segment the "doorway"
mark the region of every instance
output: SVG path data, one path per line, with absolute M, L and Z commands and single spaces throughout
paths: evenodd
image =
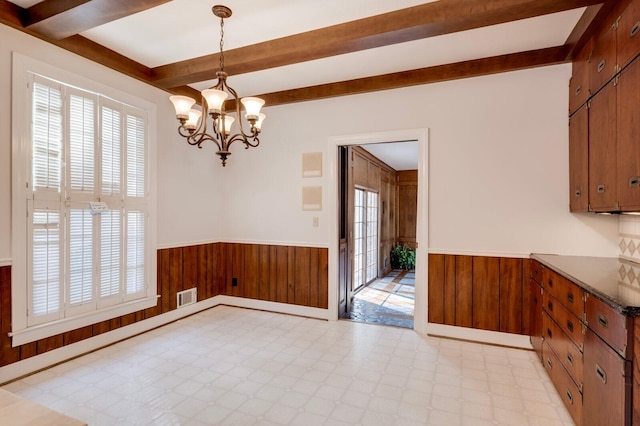
M 340 215 L 339 317 L 357 321 L 414 328 L 415 275 L 414 264 L 398 263 L 398 252 L 414 255 L 417 244 L 416 236 L 418 168 L 418 141 L 403 141 L 391 143 L 367 144 L 338 147 L 340 163 L 338 172 L 340 181 L 338 199 Z

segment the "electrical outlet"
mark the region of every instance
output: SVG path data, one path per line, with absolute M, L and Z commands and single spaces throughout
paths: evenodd
M 233 287 L 237 287 L 238 285 L 238 279 L 235 277 L 233 277 L 232 280 L 232 285 Z

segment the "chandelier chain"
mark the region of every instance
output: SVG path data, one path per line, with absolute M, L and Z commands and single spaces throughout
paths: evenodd
M 220 71 L 224 71 L 224 53 L 223 49 L 224 43 L 224 18 L 220 18 L 221 23 L 220 24 L 220 41 L 219 45 L 220 49 Z

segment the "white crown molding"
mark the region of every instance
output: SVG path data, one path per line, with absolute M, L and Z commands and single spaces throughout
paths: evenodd
M 0 267 L 12 266 L 12 260 L 11 258 L 1 259 L 0 257 Z

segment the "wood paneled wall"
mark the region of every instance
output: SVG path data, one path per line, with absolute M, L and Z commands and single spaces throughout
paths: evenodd
M 157 250 L 157 274 L 159 299 L 157 306 L 13 348 L 7 334 L 11 329 L 11 267 L 0 267 L 0 367 L 140 321 L 177 309 L 177 292 L 191 288 L 197 287 L 198 302 L 221 294 L 322 308 L 328 308 L 328 250 L 324 248 L 223 243 L 212 243 L 199 245 Z M 238 287 L 231 286 L 233 277 L 238 278 Z
M 528 301 L 529 259 L 499 257 L 429 254 L 429 279 L 428 304 L 429 322 L 487 330 L 519 334 L 528 334 L 529 299 Z
M 397 223 L 397 244 L 403 245 L 408 244 L 411 248 L 415 248 L 416 242 L 417 207 L 418 185 L 418 175 L 417 170 L 409 170 L 405 171 L 397 171 L 396 173 Z

